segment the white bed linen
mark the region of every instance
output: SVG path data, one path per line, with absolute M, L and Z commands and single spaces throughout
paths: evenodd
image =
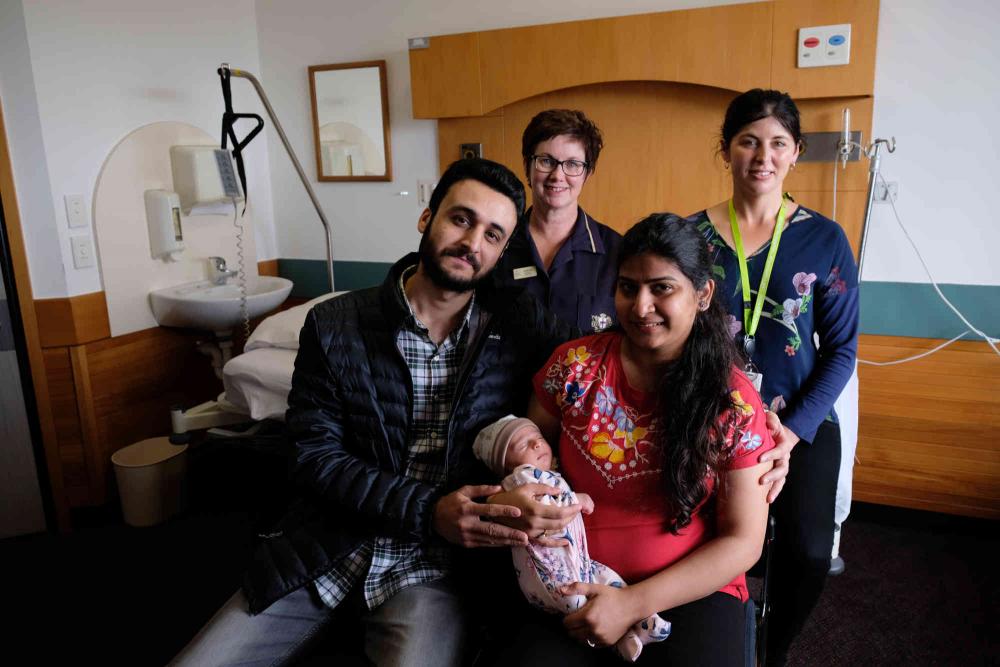
M 224 393 L 219 399 L 220 406 L 250 415 L 254 420 L 271 419 L 284 420 L 298 345 L 299 332 L 310 309 L 316 304 L 344 293 L 336 292 L 315 298 L 308 302 L 268 317 L 258 325 L 247 341 L 244 353 L 233 358 L 224 366 L 223 373 Z
M 225 391 L 225 401 L 251 416 L 255 420 L 274 419 L 283 421 L 287 406 L 287 402 L 297 350 L 292 350 L 277 348 L 259 348 L 234 357 L 223 368 L 223 380 Z
M 254 330 L 248 339 L 244 348 L 246 352 L 263 348 L 280 348 L 292 350 L 298 350 L 299 333 L 310 309 L 317 304 L 346 292 L 334 292 L 313 299 L 305 303 L 275 314 L 262 321 Z

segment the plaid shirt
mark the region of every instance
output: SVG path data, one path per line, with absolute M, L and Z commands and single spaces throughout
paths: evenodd
M 416 317 L 404 291 L 405 280 L 415 271 L 413 266 L 402 273 L 398 286 L 410 313 L 395 341 L 410 371 L 413 389 L 412 435 L 403 471 L 405 476 L 436 486 L 443 484 L 447 477 L 446 451 L 449 419 L 470 329 L 469 324 L 476 308 L 474 296 L 459 326 L 438 346 L 430 339 L 427 328 Z M 335 608 L 359 582 L 363 583 L 364 598 L 369 609 L 374 609 L 406 587 L 442 578 L 447 572 L 450 562 L 450 548 L 443 543 L 428 543 L 378 536 L 365 542 L 328 573 L 316 580 L 317 592 L 328 607 Z

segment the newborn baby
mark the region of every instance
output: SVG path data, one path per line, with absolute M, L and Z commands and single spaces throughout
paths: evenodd
M 565 614 L 574 612 L 586 604 L 587 598 L 582 595 L 562 595 L 558 589 L 576 582 L 604 584 L 620 588 L 626 585 L 613 570 L 589 558 L 586 536 L 582 517 L 578 514 L 561 534 L 553 534 L 548 537 L 567 540 L 567 547 L 546 547 L 530 543 L 525 547 L 512 547 L 512 557 L 521 590 L 530 603 L 546 612 Z M 560 474 L 553 471 L 553 451 L 533 421 L 508 415 L 483 429 L 476 438 L 473 449 L 476 456 L 498 475 L 506 475 L 500 484 L 508 491 L 525 484 L 538 483 L 558 488 L 559 496 L 541 496 L 541 502 L 561 506 L 580 504 L 587 515 L 593 511 L 594 503 L 587 494 L 575 494 Z M 637 660 L 644 644 L 665 640 L 670 634 L 670 623 L 655 614 L 634 624 L 615 645 L 617 652 L 630 663 Z

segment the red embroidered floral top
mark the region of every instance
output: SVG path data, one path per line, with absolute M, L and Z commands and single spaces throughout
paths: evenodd
M 590 493 L 595 503 L 595 513 L 584 517 L 591 557 L 617 571 L 626 581 L 634 584 L 662 570 L 714 537 L 715 526 L 699 509 L 689 525 L 675 535 L 669 531 L 667 504 L 661 478 L 662 456 L 654 435 L 657 427 L 655 395 L 631 387 L 625 376 L 620 357 L 621 332 L 613 332 L 585 337 L 560 346 L 534 378 L 535 392 L 542 406 L 562 423 L 558 450 L 561 472 L 575 491 Z M 743 373 L 734 368 L 731 381 L 732 394 L 739 413 L 727 436 L 728 447 L 735 448 L 725 467 L 729 470 L 754 466 L 761 453 L 775 446 L 766 428 L 765 416 L 759 396 Z M 744 600 L 748 599 L 744 574 L 720 590 Z

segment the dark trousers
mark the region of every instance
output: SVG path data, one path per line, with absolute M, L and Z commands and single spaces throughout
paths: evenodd
M 771 510 L 777 521 L 773 555 L 771 592 L 772 610 L 768 626 L 768 664 L 783 665 L 788 649 L 817 603 L 822 592 L 829 570 L 833 540 L 836 493 L 841 453 L 840 426 L 830 422 L 822 422 L 812 442 L 800 441 L 794 449 L 785 486 Z
M 746 618 L 744 603 L 730 595 L 718 592 L 702 599 L 659 614 L 672 623 L 671 636 L 664 641 L 645 645 L 637 665 L 728 667 L 741 667 L 745 664 Z M 562 624 L 562 617 L 541 612 L 524 604 L 514 623 L 510 618 L 499 642 L 483 651 L 476 665 L 508 665 L 548 667 L 559 665 L 573 665 L 577 667 L 620 667 L 625 664 L 613 647 L 596 649 L 570 638 Z

